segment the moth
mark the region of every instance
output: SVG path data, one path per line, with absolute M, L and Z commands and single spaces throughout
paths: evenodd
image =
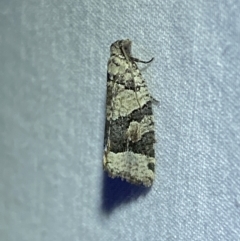
M 124 40 L 119 40 L 113 43 L 110 48 L 110 57 L 108 62 L 107 75 L 107 86 L 106 117 L 104 145 L 103 168 L 111 178 L 119 177 L 123 180 L 137 185 L 141 184 L 148 187 L 152 185 L 155 174 L 155 156 L 154 145 L 155 141 L 154 122 L 152 107 L 153 99 L 149 92 L 145 81 L 136 63 L 138 62 L 145 63 L 150 63 L 153 59 L 147 61 L 143 61 L 132 56 L 131 51 L 131 41 L 128 39 Z

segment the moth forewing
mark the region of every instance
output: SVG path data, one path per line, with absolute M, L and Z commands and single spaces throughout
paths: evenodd
M 125 40 L 119 40 L 113 43 L 110 48 L 110 57 L 108 62 L 107 79 L 107 99 L 106 106 L 107 112 L 105 134 L 105 148 L 103 162 L 104 169 L 111 178 L 119 177 L 133 184 L 142 184 L 146 186 L 151 186 L 154 179 L 155 171 L 155 155 L 154 146 L 155 140 L 154 125 L 154 121 L 152 109 L 152 98 L 149 92 L 145 81 L 137 65 L 137 62 L 148 63 L 152 61 L 142 61 L 132 56 L 131 51 L 131 41 L 127 39 Z

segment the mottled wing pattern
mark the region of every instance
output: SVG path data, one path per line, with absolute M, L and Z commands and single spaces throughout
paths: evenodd
M 105 150 L 103 164 L 105 169 L 111 178 L 119 177 L 133 184 L 142 184 L 150 187 L 154 179 L 155 159 L 154 145 L 155 141 L 154 128 L 154 123 L 152 109 L 152 98 L 149 93 L 146 84 L 136 63 L 137 59 L 134 59 L 131 55 L 131 40 L 119 40 L 112 44 L 110 49 L 111 55 L 108 62 L 107 85 L 106 121 L 105 134 Z

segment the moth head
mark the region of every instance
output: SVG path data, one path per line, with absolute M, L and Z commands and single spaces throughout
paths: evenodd
M 124 40 L 119 40 L 113 43 L 110 48 L 111 55 L 121 55 L 126 56 L 124 55 L 131 56 L 131 41 L 128 39 Z

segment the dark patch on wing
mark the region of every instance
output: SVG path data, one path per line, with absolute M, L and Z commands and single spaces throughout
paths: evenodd
M 152 131 L 144 134 L 141 139 L 137 142 L 132 143 L 131 141 L 129 144 L 129 148 L 128 146 L 129 151 L 131 151 L 135 153 L 143 154 L 150 157 L 155 157 L 155 154 L 153 145 L 155 142 L 155 136 L 153 131 Z
M 113 153 L 123 152 L 127 150 L 127 144 L 128 142 L 126 133 L 128 128 L 129 128 L 130 123 L 133 121 L 141 122 L 141 121 L 144 117 L 145 116 L 152 115 L 152 105 L 151 101 L 148 101 L 143 107 L 143 108 L 135 110 L 129 115 L 125 117 L 119 117 L 118 119 L 114 120 L 111 121 L 111 124 L 106 124 L 110 130 L 110 151 L 115 152 Z M 151 157 L 154 157 L 154 150 L 153 145 L 155 142 L 155 136 L 153 131 L 150 132 L 146 133 L 141 137 L 143 138 L 137 142 L 129 142 L 128 146 L 128 150 L 133 152 L 135 153 L 144 154 Z M 105 133 L 106 136 L 109 133 Z
M 148 164 L 148 169 L 153 170 L 151 171 L 155 172 L 155 164 L 151 162 L 151 163 Z

